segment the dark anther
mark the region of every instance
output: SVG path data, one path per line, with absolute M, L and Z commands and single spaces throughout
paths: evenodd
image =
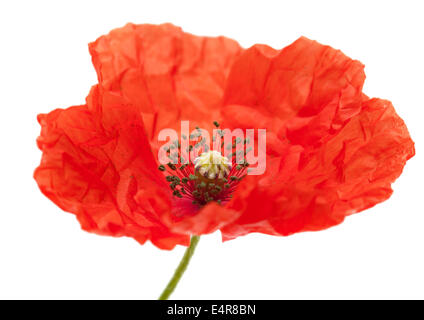
M 180 178 L 176 176 L 173 176 L 173 181 L 178 184 L 180 183 Z
M 176 166 L 174 164 L 170 163 L 166 164 L 169 165 L 167 166 L 173 170 L 176 170 Z
M 182 198 L 182 196 L 178 190 L 174 190 L 173 195 L 179 197 L 177 198 Z

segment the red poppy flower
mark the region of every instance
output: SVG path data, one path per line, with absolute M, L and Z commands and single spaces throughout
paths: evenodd
M 244 50 L 235 41 L 222 37 L 196 37 L 168 24 L 158 26 L 130 24 L 101 37 L 89 46 L 99 83 L 92 87 L 84 105 L 55 110 L 38 116 L 42 129 L 37 142 L 43 154 L 40 166 L 35 170 L 35 178 L 42 192 L 62 209 L 75 214 L 84 230 L 104 235 L 132 237 L 141 243 L 149 240 L 159 248 L 172 249 L 176 244 L 189 245 L 190 235 L 199 235 L 221 230 L 224 241 L 253 232 L 286 236 L 297 232 L 321 230 L 342 222 L 346 216 L 361 211 L 387 199 L 392 193 L 391 184 L 400 174 L 407 160 L 414 155 L 414 145 L 404 124 L 389 101 L 369 98 L 361 92 L 365 77 L 362 64 L 327 46 L 302 37 L 283 50 L 275 50 L 262 44 Z M 192 164 L 163 167 L 156 160 L 159 149 L 158 134 L 164 128 L 172 128 L 179 132 L 182 120 L 189 120 L 193 125 L 212 130 L 214 120 L 221 124 L 221 128 L 266 129 L 266 172 L 260 176 L 247 175 L 244 165 L 229 167 L 222 185 L 214 186 L 214 193 L 195 192 L 203 181 Z

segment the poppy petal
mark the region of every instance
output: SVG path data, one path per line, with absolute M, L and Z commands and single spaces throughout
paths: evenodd
M 172 198 L 168 188 L 160 188 L 156 187 L 144 188 L 137 193 L 135 200 L 145 216 L 155 217 L 161 221 L 173 232 L 181 234 L 194 235 L 199 235 L 212 233 L 235 220 L 239 217 L 240 213 L 236 211 L 228 209 L 216 203 L 211 203 L 201 208 L 189 199 Z
M 181 29 L 170 24 L 156 25 L 140 25 L 128 24 L 124 27 L 114 30 L 107 35 L 99 38 L 89 46 L 92 59 L 98 75 L 99 85 L 104 89 L 122 95 L 142 113 L 149 138 L 154 145 L 159 130 L 166 128 L 180 129 L 180 120 L 190 120 L 200 126 L 210 123 L 210 119 L 219 120 L 219 104 L 221 100 L 227 75 L 234 59 L 239 55 L 241 49 L 237 42 L 224 37 L 200 37 L 185 33 Z
M 77 106 L 66 109 L 57 109 L 47 114 L 37 116 L 42 128 L 40 136 L 37 141 L 43 155 L 40 166 L 35 170 L 34 176 L 42 192 L 64 210 L 76 214 L 84 230 L 106 235 L 119 236 L 131 236 L 141 243 L 149 239 L 162 239 L 158 243 L 161 248 L 171 249 L 177 244 L 188 245 L 189 239 L 186 235 L 174 234 L 157 219 L 148 219 L 137 211 L 133 197 L 139 189 L 162 183 L 161 177 L 157 174 L 156 165 L 145 132 L 141 117 L 136 114 L 133 107 L 122 102 L 115 104 L 99 93 L 99 88 L 95 86 L 87 99 L 88 105 Z
M 362 88 L 365 77 L 362 63 L 349 58 L 339 51 L 303 37 L 281 50 L 276 50 L 264 45 L 256 45 L 243 52 L 235 62 L 230 72 L 223 100 L 226 107 L 222 109 L 223 119 L 230 119 L 228 125 L 235 128 L 254 128 L 259 126 L 275 133 L 283 140 L 289 139 L 291 143 L 306 146 L 314 146 L 324 142 L 328 135 L 341 129 L 345 121 L 357 114 L 360 110 L 362 98 Z
M 345 126 L 324 145 L 317 149 L 306 151 L 302 148 L 300 155 L 294 157 L 296 166 L 290 165 L 291 170 L 290 174 L 283 170 L 273 178 L 266 177 L 259 179 L 250 178 L 245 181 L 246 187 L 235 193 L 233 202 L 229 204 L 229 208 L 243 212 L 239 219 L 221 230 L 225 241 L 252 232 L 260 232 L 277 235 L 289 235 L 296 232 L 321 230 L 342 222 L 346 216 L 366 209 L 389 198 L 392 193 L 391 184 L 400 175 L 407 160 L 415 154 L 413 142 L 403 121 L 397 114 L 389 101 L 378 99 L 371 99 L 363 102 L 361 112 L 350 119 Z M 293 146 L 293 154 L 297 153 Z

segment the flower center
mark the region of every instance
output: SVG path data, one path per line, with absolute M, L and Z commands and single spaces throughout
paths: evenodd
M 168 173 L 165 177 L 168 182 L 174 196 L 178 198 L 186 198 L 191 200 L 193 204 L 201 206 L 205 205 L 210 202 L 214 201 L 220 204 L 231 199 L 233 193 L 239 183 L 245 176 L 247 172 L 248 163 L 245 159 L 240 163 L 236 164 L 235 153 L 230 154 L 231 160 L 215 150 L 209 150 L 201 153 L 192 163 L 184 164 L 177 164 L 169 163 L 166 165 L 160 165 L 159 170 Z M 171 160 L 177 158 L 182 159 L 179 149 L 181 146 L 177 140 L 167 151 Z M 194 148 L 190 145 L 189 152 Z
M 222 179 L 228 176 L 231 168 L 231 162 L 226 157 L 222 156 L 220 152 L 216 151 L 209 151 L 203 153 L 198 157 L 194 161 L 196 173 L 197 173 L 203 177 L 207 178 L 212 180 L 216 178 Z

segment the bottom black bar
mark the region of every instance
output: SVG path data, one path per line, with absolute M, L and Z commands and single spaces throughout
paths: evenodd
M 25 315 L 31 317 L 28 319 L 36 318 L 47 319 L 51 318 L 56 320 L 64 317 L 77 319 L 84 318 L 100 319 L 104 317 L 117 319 L 166 320 L 202 319 L 219 320 L 234 319 L 238 320 L 251 319 L 281 319 L 315 317 L 335 318 L 339 319 L 346 316 L 356 319 L 375 317 L 379 320 L 386 315 L 391 318 L 406 319 L 408 313 L 415 315 L 412 319 L 416 318 L 416 315 L 422 314 L 422 301 L 413 301 L 421 303 L 410 304 L 407 306 L 390 301 L 308 301 L 292 300 L 288 301 L 274 300 L 196 300 L 192 301 L 182 300 L 160 301 L 149 300 L 117 301 L 96 300 L 72 301 L 53 301 L 53 305 L 46 301 L 2 301 L 2 314 L 10 314 L 15 318 L 19 318 Z M 22 302 L 30 305 L 23 307 L 19 306 Z M 357 304 L 368 304 L 365 308 Z

